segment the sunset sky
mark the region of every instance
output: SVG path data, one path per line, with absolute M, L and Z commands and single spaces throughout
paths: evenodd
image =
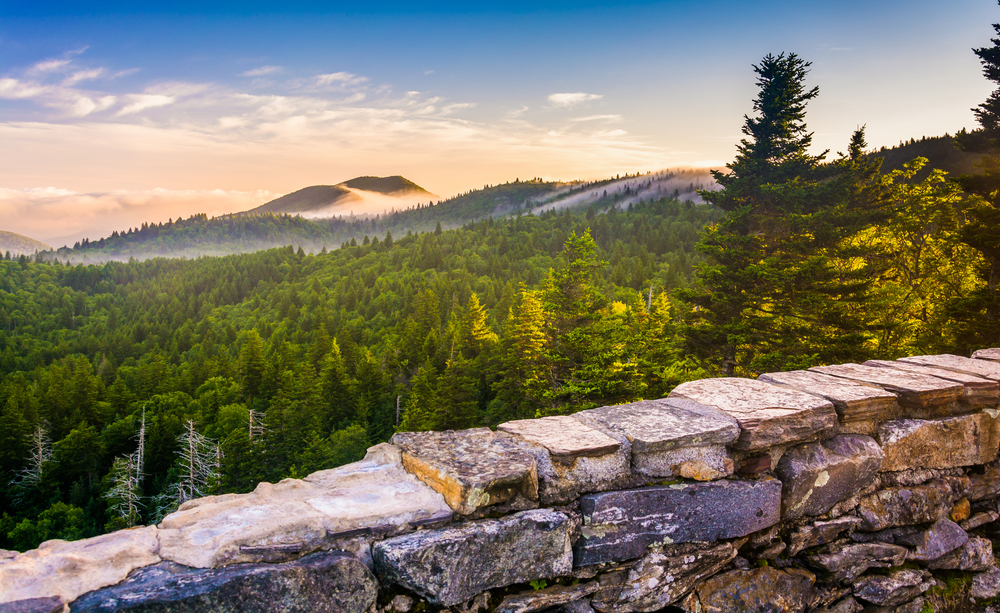
M 453 3 L 381 2 L 336 3 L 170 2 L 171 12 L 157 12 L 134 2 L 50 3 L 4 0 L 0 2 L 0 228 L 58 245 L 85 235 L 94 238 L 147 221 L 244 210 L 307 185 L 336 183 L 361 175 L 403 175 L 442 197 L 515 178 L 588 179 L 681 166 L 720 166 L 731 160 L 756 89 L 751 66 L 767 53 L 794 52 L 813 63 L 808 83 L 821 88 L 806 117 L 818 149 L 845 150 L 851 131 L 865 123 L 872 147 L 974 127 L 972 111 L 991 91 L 970 48 L 989 44 L 1000 9 L 993 0 L 795 3 L 791 2 L 675 1 L 650 3 L 558 2 Z

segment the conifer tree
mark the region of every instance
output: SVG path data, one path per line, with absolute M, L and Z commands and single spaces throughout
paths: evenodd
M 963 212 L 967 222 L 959 231 L 961 240 L 981 254 L 983 262 L 978 271 L 982 286 L 968 295 L 954 301 L 951 305 L 953 316 L 961 320 L 964 328 L 960 341 L 962 345 L 960 351 L 966 353 L 977 347 L 995 346 L 1000 340 L 1000 24 L 992 24 L 998 38 L 991 39 L 992 46 L 973 49 L 981 62 L 984 76 L 997 87 L 988 98 L 973 110 L 980 128 L 971 132 L 961 131 L 956 138 L 958 147 L 968 152 L 983 154 L 978 173 L 960 177 L 958 181 L 964 191 L 973 196 Z
M 492 415 L 492 421 L 497 423 L 510 420 L 532 418 L 541 406 L 543 395 L 548 386 L 547 371 L 544 362 L 547 339 L 543 306 L 538 293 L 530 290 L 522 282 L 514 302 L 510 308 L 501 342 L 498 377 L 493 386 L 502 407 L 498 414 Z
M 428 358 L 411 380 L 412 387 L 405 404 L 405 409 L 402 420 L 398 428 L 399 431 L 426 431 L 434 428 L 434 413 L 439 405 L 438 390 L 438 379 L 436 370 Z
M 725 218 L 704 230 L 699 248 L 711 260 L 699 269 L 699 288 L 677 292 L 692 306 L 685 332 L 686 353 L 695 356 L 708 371 L 727 376 L 803 367 L 818 363 L 863 360 L 867 354 L 863 301 L 868 285 L 864 266 L 840 266 L 843 260 L 859 254 L 844 251 L 845 240 L 877 219 L 884 204 L 876 180 L 879 163 L 863 159 L 864 140 L 863 127 L 852 136 L 850 153 L 831 163 L 824 163 L 827 151 L 814 156 L 808 151 L 812 138 L 805 125 L 805 106 L 818 95 L 818 88 L 806 89 L 805 80 L 810 64 L 794 54 L 767 55 L 755 68 L 759 92 L 753 103 L 755 117 L 746 116 L 736 159 L 728 165 L 729 172 L 713 172 L 721 190 L 700 192 L 704 199 L 724 210 Z

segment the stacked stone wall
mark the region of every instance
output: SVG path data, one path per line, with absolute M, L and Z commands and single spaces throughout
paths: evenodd
M 509 422 L 491 429 L 397 434 L 357 463 L 274 484 L 262 483 L 250 494 L 213 496 L 188 502 L 160 523 L 74 542 L 50 541 L 27 553 L 0 552 L 0 613 L 71 611 L 265 611 L 359 613 L 411 613 L 447 609 L 460 613 L 639 613 L 663 610 L 819 612 L 989 610 L 1000 591 L 1000 573 L 992 544 L 1000 535 L 1000 349 L 987 349 L 970 358 L 948 355 L 921 356 L 763 375 L 756 380 L 729 378 L 699 380 L 679 385 L 667 398 L 593 409 L 572 415 Z

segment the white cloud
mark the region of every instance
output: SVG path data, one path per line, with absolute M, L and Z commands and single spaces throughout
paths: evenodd
M 316 75 L 315 80 L 316 84 L 322 86 L 328 86 L 336 84 L 344 86 L 358 85 L 368 80 L 367 78 L 358 76 L 348 72 L 337 72 L 333 73 Z
M 176 97 L 156 94 L 129 94 L 126 98 L 132 102 L 127 105 L 118 112 L 118 116 L 122 116 L 137 113 L 147 109 L 165 106 L 172 104 L 176 101 Z
M 241 76 L 252 77 L 264 76 L 267 75 L 282 71 L 282 67 L 278 66 L 266 65 L 258 68 L 246 71 Z
M 105 70 L 102 68 L 83 70 L 75 72 L 61 82 L 64 87 L 69 87 L 81 81 L 95 79 L 104 74 Z
M 570 107 L 585 102 L 603 98 L 603 95 L 594 94 L 579 92 L 574 93 L 555 93 L 548 96 L 548 100 L 554 105 L 558 107 Z
M 622 121 L 622 116 L 617 114 L 607 114 L 603 115 L 595 115 L 570 118 L 569 121 L 576 122 L 605 121 L 609 123 Z
M 38 97 L 47 91 L 45 87 L 35 83 L 25 83 L 13 78 L 0 78 L 0 98 L 13 99 L 22 99 Z
M 29 69 L 29 72 L 36 73 L 42 73 L 56 71 L 70 64 L 70 60 L 66 59 L 50 59 L 37 63 Z

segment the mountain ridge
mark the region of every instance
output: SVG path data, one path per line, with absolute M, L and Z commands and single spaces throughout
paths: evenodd
M 364 197 L 355 191 L 370 192 L 390 197 L 415 196 L 425 196 L 431 199 L 436 196 L 415 183 L 399 175 L 386 177 L 368 176 L 357 177 L 334 185 L 316 185 L 303 188 L 270 201 L 245 212 L 249 214 L 270 213 L 315 213 L 328 210 L 334 207 L 341 208 L 352 203 L 360 203 L 364 201 Z

